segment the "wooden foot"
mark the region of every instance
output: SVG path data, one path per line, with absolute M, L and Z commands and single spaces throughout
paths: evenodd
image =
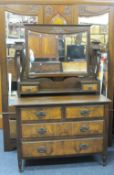
M 18 161 L 19 172 L 22 173 L 24 169 L 24 160 L 21 159 L 19 160 Z
M 102 161 L 101 162 L 102 166 L 106 166 L 107 164 L 107 155 L 105 154 L 103 154 L 101 158 L 102 158 Z

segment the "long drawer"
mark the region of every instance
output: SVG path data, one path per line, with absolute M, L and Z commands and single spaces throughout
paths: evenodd
M 22 138 L 34 138 L 45 137 L 68 136 L 82 135 L 93 134 L 103 134 L 103 120 L 100 120 L 96 121 L 90 121 L 70 122 L 46 123 L 28 124 L 22 124 Z
M 103 146 L 103 139 L 101 138 L 90 138 L 88 139 L 78 139 L 64 140 L 48 141 L 26 142 L 22 142 L 22 156 L 26 158 L 33 157 L 37 157 L 54 156 L 73 155 L 78 154 L 91 153 L 95 153 L 102 152 Z
M 21 119 L 22 121 L 31 120 L 42 120 L 57 119 L 61 119 L 61 107 L 38 107 L 34 108 L 36 107 L 32 108 L 31 107 L 29 108 L 22 108 L 21 111 Z
M 88 118 L 99 117 L 103 117 L 104 115 L 104 106 L 102 105 L 88 105 L 83 106 L 74 106 L 66 107 L 65 111 L 66 115 L 66 118 Z

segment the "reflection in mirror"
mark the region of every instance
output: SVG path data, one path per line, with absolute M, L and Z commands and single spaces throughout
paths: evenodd
M 88 44 L 87 33 L 86 31 L 75 33 L 59 33 L 61 34 L 53 33 L 55 34 L 50 33 L 48 34 L 39 32 L 35 32 L 31 30 L 28 30 L 27 35 L 28 33 L 28 40 L 27 47 L 28 51 L 29 65 L 29 73 L 32 74 L 39 73 L 41 74 L 46 73 L 50 74 L 55 73 L 76 73 L 83 74 L 87 73 L 88 65 Z

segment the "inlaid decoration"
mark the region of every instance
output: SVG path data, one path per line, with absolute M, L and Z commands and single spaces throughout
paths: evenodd
M 110 8 L 109 6 L 99 6 L 85 5 L 80 5 L 79 8 L 79 16 L 86 16 L 84 17 L 92 16 L 96 16 L 104 14 L 109 12 Z
M 45 16 L 49 16 L 48 17 L 52 15 L 54 11 L 53 7 L 49 5 L 48 5 L 46 6 L 45 7 Z
M 65 6 L 64 9 L 64 15 L 67 16 L 71 16 L 72 11 L 72 7 L 70 6 Z
M 42 6 L 38 5 L 5 5 L 2 7 L 6 10 L 4 11 L 7 11 L 18 14 L 23 15 L 27 15 L 31 16 L 34 15 L 38 15 L 39 11 L 41 10 Z

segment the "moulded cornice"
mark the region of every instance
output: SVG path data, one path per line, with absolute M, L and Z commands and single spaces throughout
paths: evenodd
M 53 0 L 0 0 L 0 4 L 4 4 L 2 5 L 9 4 L 39 4 L 41 5 L 54 4 L 52 5 L 57 4 L 62 4 L 60 5 L 65 4 L 92 4 L 107 5 L 114 5 L 114 0 L 55 0 L 57 1 Z

